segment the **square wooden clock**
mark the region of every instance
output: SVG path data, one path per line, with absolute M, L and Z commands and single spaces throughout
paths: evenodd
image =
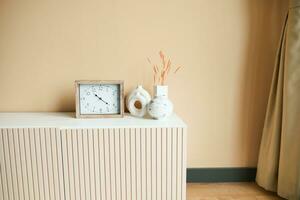
M 105 118 L 112 117 L 123 117 L 124 113 L 124 81 L 116 80 L 106 81 L 98 80 L 85 81 L 75 81 L 76 95 L 76 118 L 100 118 L 107 117 Z

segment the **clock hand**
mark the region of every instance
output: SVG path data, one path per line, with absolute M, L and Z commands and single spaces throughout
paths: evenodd
M 94 95 L 100 99 L 98 100 L 100 100 L 106 104 L 108 105 L 108 102 L 105 101 L 100 97 L 96 94 Z

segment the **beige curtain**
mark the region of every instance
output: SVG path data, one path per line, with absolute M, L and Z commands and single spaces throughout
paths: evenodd
M 282 34 L 280 48 L 279 46 L 273 77 L 264 127 L 260 149 L 256 180 L 259 185 L 268 190 L 276 192 L 281 196 L 285 198 L 299 200 L 300 198 L 300 0 L 290 0 L 289 5 L 289 11 L 285 25 Z

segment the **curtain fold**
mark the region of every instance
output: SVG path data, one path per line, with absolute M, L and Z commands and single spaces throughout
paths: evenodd
M 300 0 L 289 0 L 289 12 L 282 33 L 274 70 L 271 89 L 268 104 L 259 155 L 256 180 L 259 185 L 268 190 L 276 192 L 281 196 L 285 198 L 299 200 L 300 198 Z

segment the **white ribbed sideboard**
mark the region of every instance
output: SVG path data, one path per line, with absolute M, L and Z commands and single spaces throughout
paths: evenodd
M 174 115 L 163 121 L 135 118 L 127 115 L 123 118 L 117 119 L 76 119 L 74 113 L 0 113 L 0 199 L 9 200 L 17 200 L 21 199 L 32 200 L 65 200 L 152 200 L 186 200 L 186 126 L 180 118 Z

